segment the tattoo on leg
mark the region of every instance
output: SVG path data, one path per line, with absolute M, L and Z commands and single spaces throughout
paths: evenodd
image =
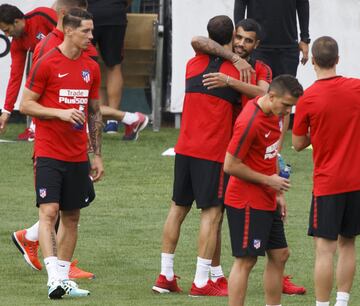
M 51 236 L 52 250 L 53 256 L 57 256 L 57 250 L 56 239 L 56 235 L 54 231 L 53 233 L 52 231 Z

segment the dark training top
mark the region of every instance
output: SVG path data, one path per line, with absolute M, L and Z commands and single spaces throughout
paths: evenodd
M 127 22 L 126 14 L 127 10 L 127 0 L 88 0 L 88 11 L 92 13 L 95 26 L 112 25 L 125 25 Z
M 251 18 L 257 21 L 262 26 L 262 34 L 260 48 L 297 48 L 299 39 L 297 28 L 297 16 L 298 14 L 300 29 L 300 40 L 306 41 L 309 37 L 309 0 L 235 0 L 234 15 L 235 24 L 245 18 L 245 10 L 246 12 L 246 18 Z

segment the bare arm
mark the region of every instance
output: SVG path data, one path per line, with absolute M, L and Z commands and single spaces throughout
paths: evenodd
M 39 94 L 26 88 L 25 87 L 20 105 L 20 112 L 27 115 L 38 118 L 45 119 L 53 119 L 55 118 L 75 124 L 80 124 L 84 123 L 85 119 L 83 113 L 77 109 L 62 109 L 45 107 L 38 103 L 40 96 Z
M 192 38 L 191 44 L 195 52 L 199 52 L 212 55 L 218 56 L 230 61 L 234 63 L 234 62 L 238 61 L 240 57 L 238 55 L 231 51 L 225 48 L 213 40 L 206 37 L 200 36 L 196 36 Z
M 287 191 L 290 187 L 290 180 L 283 178 L 276 174 L 269 176 L 255 171 L 246 165 L 239 159 L 235 157 L 229 153 L 226 153 L 224 165 L 224 171 L 228 174 L 249 182 L 257 184 L 261 184 L 266 185 L 278 191 Z
M 89 133 L 91 145 L 94 153 L 94 157 L 92 163 L 92 177 L 95 182 L 101 179 L 104 174 L 104 169 L 101 156 L 102 134 L 102 130 L 103 126 L 102 117 L 100 110 L 100 105 L 99 100 L 90 99 L 89 103 L 88 114 L 88 119 Z
M 309 44 L 305 42 L 303 42 L 310 38 L 309 31 L 309 20 L 310 16 L 309 1 L 307 0 L 297 0 L 296 3 L 296 8 L 299 22 L 300 30 L 300 37 L 299 48 L 302 54 L 301 62 L 304 66 L 305 65 L 309 58 Z
M 100 155 L 101 157 L 101 151 L 102 131 L 103 125 L 101 112 L 100 111 L 100 105 L 99 100 L 90 99 L 89 103 L 88 114 L 88 118 L 89 132 L 91 144 L 95 155 Z
M 246 83 L 221 73 L 210 73 L 204 75 L 203 85 L 210 89 L 218 88 L 223 87 L 229 86 L 235 90 L 245 95 L 250 98 L 253 98 L 257 96 L 263 96 L 267 91 L 269 87 L 269 83 L 263 80 L 259 80 L 256 85 Z
M 300 151 L 304 149 L 310 145 L 311 143 L 310 136 L 309 134 L 301 136 L 297 136 L 293 134 L 292 135 L 292 143 L 296 151 Z
M 254 71 L 250 64 L 245 60 L 235 53 L 225 48 L 216 42 L 206 37 L 196 36 L 192 38 L 191 44 L 195 52 L 199 52 L 216 56 L 221 57 L 232 62 L 239 71 L 241 75 L 241 79 L 246 83 L 250 83 L 251 79 L 251 75 Z

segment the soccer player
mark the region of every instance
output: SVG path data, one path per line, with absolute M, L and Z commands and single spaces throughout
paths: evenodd
M 280 135 L 279 117 L 289 114 L 291 107 L 295 105 L 298 99 L 303 93 L 302 87 L 294 76 L 282 75 L 273 80 L 266 95 L 249 101 L 236 120 L 233 136 L 228 146 L 224 164 L 224 171 L 230 175 L 229 181 L 225 196 L 225 203 L 229 225 L 232 250 L 235 259 L 229 278 L 229 306 L 243 306 L 244 304 L 249 274 L 256 263 L 257 257 L 267 255 L 267 261 L 264 274 L 265 297 L 267 305 L 280 306 L 283 274 L 286 261 L 289 255 L 282 221 L 278 216 L 277 209 L 279 209 L 283 219 L 286 215 L 286 204 L 283 192 L 290 188 L 290 181 L 277 175 L 277 153 Z
M 58 21 L 55 29 L 51 32 L 41 41 L 36 45 L 33 56 L 33 64 L 36 64 L 37 60 L 47 52 L 62 43 L 64 38 L 63 29 L 63 17 L 67 14 L 70 9 L 76 7 L 86 9 L 87 7 L 87 0 L 56 0 L 55 7 Z M 39 222 L 37 222 L 29 228 L 17 231 L 12 234 L 12 240 L 16 246 L 23 255 L 25 260 L 30 266 L 36 270 L 41 270 L 42 266 L 38 257 L 39 237 L 38 233 L 39 229 Z M 74 260 L 70 265 L 69 278 L 73 279 L 82 278 L 87 278 L 91 279 L 95 277 L 94 274 L 80 269 L 77 265 L 78 261 Z M 95 197 L 93 182 L 89 178 L 89 197 L 85 204 L 84 202 L 84 207 L 90 204 Z M 92 44 L 83 52 L 94 59 L 97 59 L 97 52 L 94 46 Z
M 101 136 L 102 120 L 99 108 L 98 94 L 100 82 L 100 73 L 98 65 L 83 52 L 91 43 L 93 27 L 92 16 L 83 9 L 74 8 L 63 18 L 64 40 L 58 47 L 53 49 L 40 58 L 33 67 L 28 78 L 20 106 L 20 111 L 37 119 L 37 126 L 34 150 L 36 178 L 35 186 L 39 211 L 39 241 L 48 275 L 48 296 L 52 299 L 59 299 L 66 293 L 72 296 L 85 296 L 89 294 L 88 290 L 79 289 L 75 283 L 68 280 L 70 264 L 76 244 L 78 223 L 82 206 L 88 195 L 88 176 L 87 137 L 86 126 L 88 122 L 90 139 L 94 152 L 91 173 L 94 181 L 100 180 L 104 172 L 101 155 Z M 60 212 L 60 223 L 57 237 L 55 233 L 55 223 Z
M 235 28 L 235 32 L 233 38 L 233 49 L 235 53 L 226 49 L 212 40 L 206 37 L 194 37 L 192 40 L 192 45 L 195 51 L 199 53 L 212 54 L 230 59 L 240 56 L 241 60 L 245 61 L 251 65 L 255 72 L 251 76 L 251 81 L 248 83 L 232 77 L 221 72 L 208 73 L 204 75 L 203 85 L 210 89 L 226 87 L 230 87 L 242 94 L 241 99 L 242 103 L 235 107 L 234 120 L 248 100 L 257 96 L 262 96 L 267 92 L 271 79 L 271 70 L 267 65 L 260 61 L 253 61 L 251 57 L 252 51 L 257 47 L 261 33 L 260 25 L 252 19 L 246 19 L 238 23 Z M 221 242 L 221 229 L 222 223 L 221 221 L 218 239 L 219 243 L 217 246 L 215 254 L 212 260 L 211 273 L 211 278 L 214 282 L 218 280 L 225 284 L 224 275 L 220 264 Z
M 59 20 L 56 28 L 40 43 L 35 48 L 33 59 L 34 62 L 48 51 L 62 42 L 64 37 L 62 26 L 62 18 L 69 8 L 74 7 L 79 7 L 87 9 L 88 5 L 87 0 L 60 0 L 56 2 L 56 9 Z M 115 108 L 104 105 L 101 105 L 100 108 L 103 118 L 108 118 L 106 119 L 122 122 L 125 126 L 127 136 L 122 138 L 125 140 L 137 140 L 140 132 L 146 127 L 149 121 L 148 116 L 139 112 L 132 113 L 130 112 L 124 112 Z M 85 52 L 92 58 L 97 60 L 98 54 L 94 45 L 90 45 Z
M 190 290 L 190 295 L 227 296 L 227 289 L 223 289 L 209 278 L 210 267 L 215 250 L 219 223 L 222 215 L 224 178 L 223 173 L 223 164 L 226 148 L 231 136 L 232 129 L 233 105 L 239 103 L 239 94 L 230 88 L 209 90 L 202 85 L 202 77 L 204 73 L 220 71 L 239 79 L 239 73 L 230 61 L 225 61 L 220 58 L 202 54 L 197 54 L 187 63 L 186 76 L 186 92 L 184 101 L 180 134 L 175 149 L 176 154 L 175 162 L 174 185 L 172 203 L 163 230 L 161 261 L 161 272 L 152 290 L 160 293 L 181 291 L 177 284 L 177 277 L 174 273 L 174 261 L 175 251 L 180 233 L 181 226 L 194 201 L 201 210 L 197 265 L 194 281 Z M 226 48 L 231 49 L 232 41 L 233 24 L 230 18 L 226 16 L 216 16 L 209 20 L 207 28 L 210 37 Z
M 33 52 L 37 43 L 56 27 L 57 19 L 55 11 L 49 8 L 44 7 L 40 7 L 26 14 L 21 11 L 15 6 L 8 4 L 2 4 L 0 7 L 0 29 L 4 32 L 6 36 L 13 38 L 11 44 L 11 66 L 10 77 L 8 83 L 5 101 L 0 118 L 0 133 L 4 132 L 8 121 L 17 99 L 23 76 L 27 53 L 29 51 Z M 23 133 L 19 134 L 18 140 L 33 140 L 34 134 L 28 127 Z
M 289 74 L 296 76 L 299 63 L 300 51 L 302 55 L 301 62 L 304 66 L 308 60 L 309 45 L 310 41 L 309 28 L 309 0 L 277 0 L 276 2 L 265 0 L 234 0 L 234 21 L 236 23 L 246 17 L 255 19 L 262 27 L 265 33 L 260 45 L 253 53 L 253 57 L 261 60 L 270 66 L 273 72 L 273 76 L 275 77 L 281 74 Z M 285 116 L 283 130 L 280 143 L 280 150 L 283 145 L 285 134 L 288 129 L 290 118 Z
M 87 0 L 57 0 L 55 7 L 57 13 L 58 21 L 56 28 L 45 37 L 35 48 L 33 56 L 33 64 L 35 62 L 50 50 L 62 43 L 64 39 L 63 26 L 63 18 L 71 8 L 77 7 L 78 8 L 87 9 Z M 42 266 L 38 258 L 38 231 L 39 223 L 37 222 L 29 228 L 17 231 L 12 234 L 12 240 L 24 256 L 26 262 L 33 268 L 37 270 L 41 270 Z M 95 274 L 79 269 L 76 265 L 78 260 L 74 260 L 71 265 L 69 275 L 70 279 L 77 278 L 94 278 Z M 100 106 L 100 110 L 104 116 L 104 114 L 121 121 L 128 114 L 111 108 L 106 106 Z M 135 120 L 133 123 L 137 128 L 136 134 L 147 125 L 148 117 L 142 114 L 139 114 L 139 120 Z M 95 48 L 92 44 L 83 52 L 95 60 L 97 59 L 98 55 Z M 95 196 L 94 193 L 93 183 L 89 180 L 90 195 L 86 205 L 90 204 Z M 129 113 L 130 117 L 135 114 Z
M 359 160 L 360 142 L 360 79 L 348 78 L 337 75 L 336 69 L 339 59 L 337 42 L 332 37 L 324 36 L 317 39 L 312 45 L 312 63 L 317 76 L 317 81 L 305 91 L 296 108 L 292 142 L 295 149 L 301 151 L 311 144 L 313 148 L 314 173 L 313 178 L 313 193 L 310 213 L 308 235 L 313 236 L 315 243 L 315 260 L 314 277 L 316 301 L 316 306 L 329 306 L 330 295 L 333 286 L 335 253 L 338 249 L 338 257 L 336 271 L 337 297 L 335 306 L 347 306 L 355 272 L 356 260 L 355 237 L 360 234 L 360 182 L 359 178 L 360 168 Z
M 271 68 L 261 61 L 253 59 L 252 55 L 260 43 L 261 31 L 260 25 L 254 19 L 246 19 L 239 21 L 236 25 L 233 40 L 233 51 L 224 49 L 223 47 L 208 38 L 199 36 L 193 38 L 192 45 L 196 52 L 200 52 L 209 53 L 229 59 L 239 56 L 251 64 L 255 72 L 252 76 L 250 83 L 235 79 L 223 73 L 213 73 L 205 74 L 203 84 L 210 89 L 230 86 L 241 93 L 242 107 L 244 107 L 250 99 L 264 95 L 267 91 L 271 82 L 272 74 Z M 290 280 L 291 276 L 287 275 L 283 279 L 283 293 L 290 294 L 303 294 L 307 291 L 304 287 L 296 285 Z M 220 255 L 218 252 L 214 261 L 220 263 Z
M 202 37 L 194 37 L 192 41 L 192 45 L 197 52 L 213 53 L 214 55 L 221 56 L 225 58 L 234 58 L 234 56 L 240 56 L 241 59 L 244 60 L 251 65 L 255 72 L 251 75 L 251 79 L 249 83 L 233 78 L 221 72 L 211 73 L 205 74 L 203 84 L 210 89 L 225 87 L 229 86 L 242 94 L 242 107 L 244 107 L 249 99 L 263 95 L 267 92 L 272 76 L 272 71 L 263 61 L 252 59 L 252 54 L 259 44 L 260 43 L 261 31 L 260 25 L 254 19 L 244 19 L 236 24 L 235 31 L 233 38 L 233 52 L 230 50 L 226 50 L 221 46 L 212 41 L 208 38 Z

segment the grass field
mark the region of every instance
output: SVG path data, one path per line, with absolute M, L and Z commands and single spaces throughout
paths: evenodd
M 97 305 L 101 306 L 120 305 L 204 305 L 211 306 L 227 305 L 227 298 L 190 298 L 187 294 L 194 276 L 199 212 L 194 209 L 189 215 L 184 224 L 175 259 L 175 272 L 181 276 L 180 285 L 185 292 L 177 295 L 156 295 L 152 293 L 151 288 L 159 272 L 160 264 L 160 247 L 162 226 L 168 211 L 172 189 L 173 157 L 161 157 L 161 152 L 175 144 L 178 130 L 163 127 L 159 133 L 154 133 L 150 129 L 143 132 L 137 143 L 119 141 L 120 136 L 104 135 L 103 149 L 106 177 L 96 185 L 97 198 L 89 208 L 83 210 L 79 230 L 79 239 L 75 255 L 80 261 L 79 266 L 96 274 L 96 280 L 79 280 L 80 286 L 91 291 L 91 296 L 83 299 L 64 299 L 60 301 L 47 300 L 46 271 L 37 272 L 26 265 L 22 257 L 11 241 L 10 236 L 13 231 L 32 225 L 37 219 L 37 210 L 34 204 L 33 177 L 31 156 L 33 144 L 24 142 L 8 143 L 0 143 L 0 163 L 1 167 L 0 194 L 1 215 L 0 226 L 0 305 L 10 306 L 23 305 Z M 287 195 L 289 215 L 286 227 L 287 237 L 291 252 L 291 256 L 287 264 L 286 273 L 294 275 L 294 282 L 307 286 L 308 292 L 305 296 L 283 296 L 282 305 L 301 306 L 315 305 L 312 280 L 313 256 L 313 240 L 306 236 L 311 187 L 311 151 L 296 153 L 290 149 L 290 133 L 283 156 L 292 166 L 292 189 Z M 251 275 L 246 306 L 264 306 L 262 284 L 262 275 L 264 260 L 260 259 Z M 222 264 L 224 270 L 228 275 L 232 262 L 227 224 L 225 220 L 223 227 L 223 249 Z M 350 305 L 360 306 L 359 276 L 357 274 L 354 284 Z M 1 139 L 15 139 L 17 134 L 23 129 L 24 125 L 10 125 L 7 132 Z M 332 298 L 334 302 L 335 289 Z

